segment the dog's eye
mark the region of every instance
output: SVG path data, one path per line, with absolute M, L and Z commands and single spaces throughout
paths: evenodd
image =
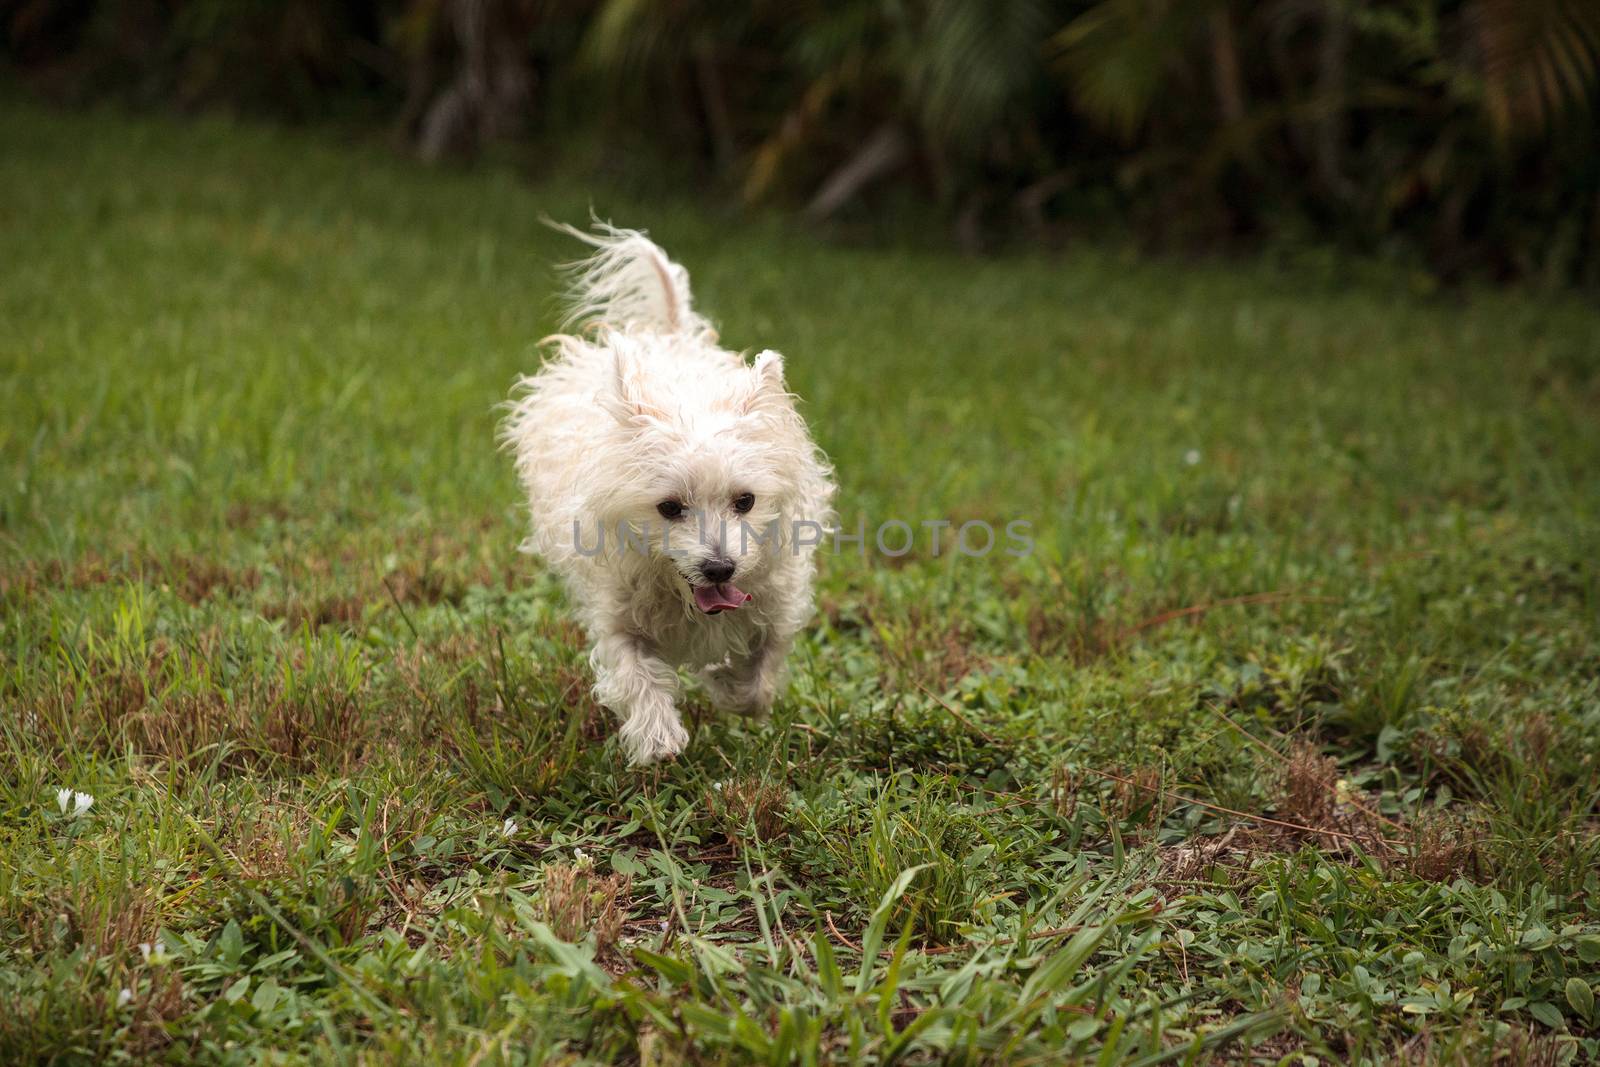
M 680 518 L 684 513 L 684 508 L 681 502 L 671 499 L 660 502 L 657 506 L 658 513 L 664 518 L 670 520 Z
M 738 513 L 742 514 L 747 513 L 753 508 L 755 501 L 754 495 L 750 493 L 744 493 L 734 498 L 732 503 L 733 509 Z

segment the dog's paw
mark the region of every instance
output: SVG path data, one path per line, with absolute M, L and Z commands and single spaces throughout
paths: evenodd
M 688 743 L 688 730 L 674 717 L 635 717 L 624 722 L 618 734 L 631 766 L 643 766 L 672 759 L 682 752 Z
M 770 712 L 774 696 L 773 687 L 759 678 L 753 678 L 732 668 L 722 667 L 706 671 L 702 678 L 706 691 L 714 706 L 720 711 L 745 716 L 762 717 Z

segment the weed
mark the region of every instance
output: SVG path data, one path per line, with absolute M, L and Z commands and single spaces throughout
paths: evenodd
M 772 841 L 783 832 L 788 822 L 789 792 L 782 784 L 751 777 L 730 780 L 714 782 L 705 795 L 706 806 L 725 834 L 734 841 Z
M 567 863 L 555 863 L 545 867 L 542 893 L 539 898 L 542 918 L 561 939 L 572 943 L 592 938 L 599 952 L 606 953 L 615 949 L 621 936 L 631 885 L 631 880 L 622 874 L 598 875 L 589 860 Z
M 1282 767 L 1279 788 L 1278 813 L 1287 820 L 1317 829 L 1330 828 L 1334 825 L 1339 775 L 1338 762 L 1331 757 L 1322 755 L 1320 746 L 1304 740 L 1295 743 Z

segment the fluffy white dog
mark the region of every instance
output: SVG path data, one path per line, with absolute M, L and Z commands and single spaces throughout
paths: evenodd
M 810 436 L 785 385 L 781 355 L 764 350 L 752 361 L 718 346 L 716 330 L 693 309 L 687 272 L 642 234 L 597 223 L 595 234 L 559 227 L 593 245 L 596 253 L 575 268 L 567 333 L 546 340 L 549 355 L 537 373 L 520 381 L 502 432 L 531 505 L 532 535 L 526 544 L 564 578 L 570 599 L 589 635 L 596 697 L 621 718 L 620 738 L 633 764 L 672 758 L 684 749 L 688 736 L 675 705 L 679 666 L 696 670 L 717 707 L 741 713 L 765 713 L 778 691 L 793 638 L 813 613 L 814 550 L 831 518 L 832 471 Z

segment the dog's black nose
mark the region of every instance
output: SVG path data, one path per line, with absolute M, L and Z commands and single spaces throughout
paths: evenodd
M 727 581 L 735 574 L 736 565 L 732 560 L 714 558 L 706 560 L 700 563 L 698 568 L 703 577 L 710 582 L 719 584 Z

